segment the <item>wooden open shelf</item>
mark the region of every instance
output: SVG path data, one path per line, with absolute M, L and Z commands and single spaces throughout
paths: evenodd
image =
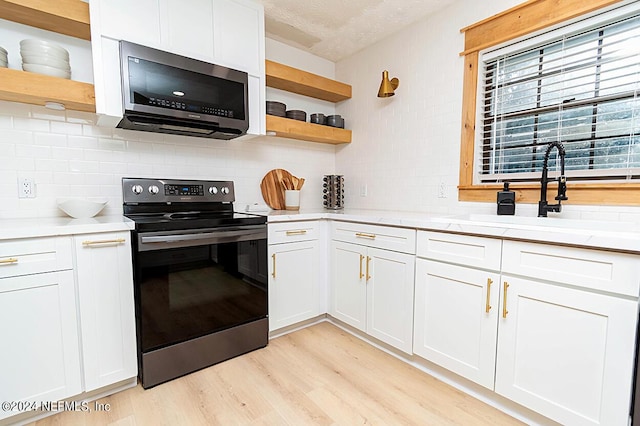
M 74 37 L 90 41 L 89 4 L 79 0 L 0 0 L 0 18 Z
M 351 130 L 316 124 L 270 115 L 266 115 L 266 128 L 268 133 L 273 132 L 278 136 L 321 143 L 336 144 L 351 143 Z
M 275 88 L 298 94 L 332 102 L 339 102 L 351 98 L 352 93 L 352 89 L 350 85 L 333 80 L 314 74 L 272 61 L 266 60 L 266 86 Z
M 81 111 L 96 112 L 94 85 L 86 83 L 12 69 L 0 68 L 0 99 L 9 101 L 43 105 L 48 101 L 62 103 L 67 109 Z M 0 0 L 0 18 L 90 41 L 89 4 L 80 0 Z
M 5 68 L 0 68 L 0 99 L 9 101 L 43 105 L 48 101 L 63 103 L 67 109 L 90 112 L 96 112 L 94 86 L 91 84 L 65 79 L 17 70 Z
M 275 62 L 266 60 L 266 86 L 275 88 L 302 95 L 331 102 L 339 102 L 351 98 L 352 90 L 350 85 Z M 266 127 L 267 133 L 274 133 L 278 136 L 321 143 L 336 144 L 351 143 L 351 131 L 344 129 L 304 122 L 276 116 L 266 115 Z

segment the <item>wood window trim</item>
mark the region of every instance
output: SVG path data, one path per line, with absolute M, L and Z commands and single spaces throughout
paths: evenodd
M 461 29 L 465 36 L 464 57 L 463 95 L 461 129 L 460 170 L 459 174 L 458 201 L 480 202 L 496 202 L 496 192 L 502 188 L 502 184 L 491 184 L 473 185 L 474 146 L 479 58 L 479 51 L 558 24 L 620 2 L 620 0 L 530 0 L 519 5 L 486 19 Z M 615 205 L 640 205 L 640 183 L 572 183 L 567 184 L 568 204 Z M 540 184 L 531 183 L 511 184 L 509 188 L 516 192 L 516 202 L 535 203 L 540 199 Z M 556 186 L 549 186 L 548 199 L 554 199 Z

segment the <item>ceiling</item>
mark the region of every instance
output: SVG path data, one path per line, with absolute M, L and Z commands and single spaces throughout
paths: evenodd
M 418 20 L 441 9 L 454 2 L 454 0 L 278 0 L 261 0 L 265 10 L 265 25 L 267 37 L 274 39 L 332 61 L 336 62 L 396 32 Z

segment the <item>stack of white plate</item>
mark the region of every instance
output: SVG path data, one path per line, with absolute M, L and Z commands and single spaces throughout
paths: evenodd
M 4 48 L 0 47 L 0 67 L 2 67 L 7 68 L 8 66 L 8 56 L 7 58 L 8 53 Z
M 57 44 L 43 40 L 28 39 L 20 41 L 20 51 L 22 58 L 22 70 L 62 78 L 70 79 L 71 74 L 71 70 L 69 62 L 69 52 Z

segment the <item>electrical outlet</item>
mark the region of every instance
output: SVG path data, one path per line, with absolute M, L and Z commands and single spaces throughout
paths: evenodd
M 36 192 L 35 181 L 30 178 L 22 178 L 24 179 L 19 179 L 18 184 L 18 194 L 19 198 L 36 198 Z
M 360 196 L 363 197 L 367 197 L 368 193 L 368 189 L 366 184 L 362 184 L 360 187 Z
M 442 180 L 441 179 L 438 185 L 438 198 L 447 198 L 446 187 L 445 182 Z

